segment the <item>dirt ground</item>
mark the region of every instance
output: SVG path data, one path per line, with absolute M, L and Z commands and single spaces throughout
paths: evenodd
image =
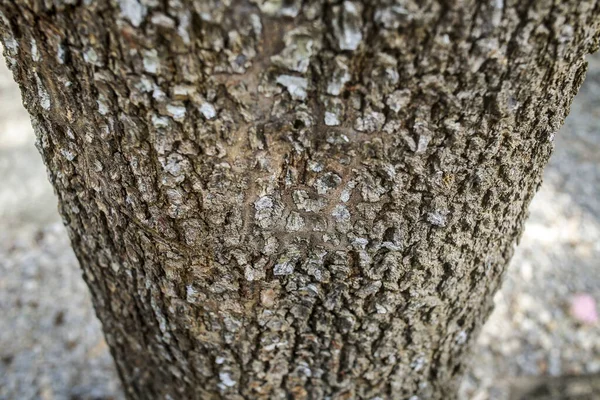
M 600 399 L 600 324 L 590 306 L 600 303 L 600 55 L 591 58 L 588 76 L 563 129 L 556 137 L 556 151 L 546 172 L 544 184 L 531 205 L 531 213 L 520 246 L 506 274 L 506 282 L 496 297 L 496 307 L 477 343 L 469 370 L 462 384 L 460 398 L 477 400 L 542 399 Z M 116 373 L 91 305 L 89 296 L 56 208 L 56 201 L 34 143 L 35 139 L 26 112 L 22 109 L 19 92 L 4 64 L 0 61 L 0 399 L 98 399 L 123 399 Z

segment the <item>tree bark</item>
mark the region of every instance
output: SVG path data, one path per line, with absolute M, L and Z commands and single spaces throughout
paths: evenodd
M 600 8 L 599 1 L 433 0 L 424 1 L 210 0 L 1 0 L 0 30 L 8 64 L 21 88 L 63 216 L 127 394 L 131 399 L 408 399 L 452 399 L 467 351 L 492 306 L 492 300 L 522 229 L 527 210 L 552 149 L 552 142 L 586 73 L 585 55 L 598 47 Z

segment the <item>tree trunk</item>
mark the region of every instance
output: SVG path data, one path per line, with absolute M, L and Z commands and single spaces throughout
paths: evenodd
M 584 56 L 598 46 L 600 3 L 596 1 L 451 0 L 447 1 L 187 0 L 1 0 L 1 34 L 8 63 L 20 85 L 63 216 L 127 394 L 131 399 L 445 399 L 453 397 L 467 350 L 487 316 L 551 151 L 553 139 L 585 74 Z

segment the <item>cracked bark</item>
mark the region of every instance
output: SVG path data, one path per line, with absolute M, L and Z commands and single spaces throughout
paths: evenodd
M 491 309 L 492 299 L 521 231 L 526 212 L 552 148 L 553 139 L 585 74 L 585 55 L 598 47 L 600 3 L 593 1 L 411 1 L 145 0 L 7 0 L 0 2 L 0 34 L 8 64 L 19 83 L 61 211 L 128 396 L 132 398 L 211 399 L 344 398 L 437 399 L 453 397 L 468 348 Z

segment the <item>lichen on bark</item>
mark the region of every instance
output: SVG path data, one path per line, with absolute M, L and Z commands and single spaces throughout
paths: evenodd
M 484 321 L 525 219 L 527 206 L 538 185 L 556 133 L 584 76 L 586 54 L 598 47 L 600 4 L 594 1 L 414 1 L 146 0 L 18 0 L 0 3 L 0 32 L 8 64 L 19 84 L 74 247 L 128 395 L 132 398 L 322 399 L 361 398 L 436 399 L 452 397 L 470 343 Z

